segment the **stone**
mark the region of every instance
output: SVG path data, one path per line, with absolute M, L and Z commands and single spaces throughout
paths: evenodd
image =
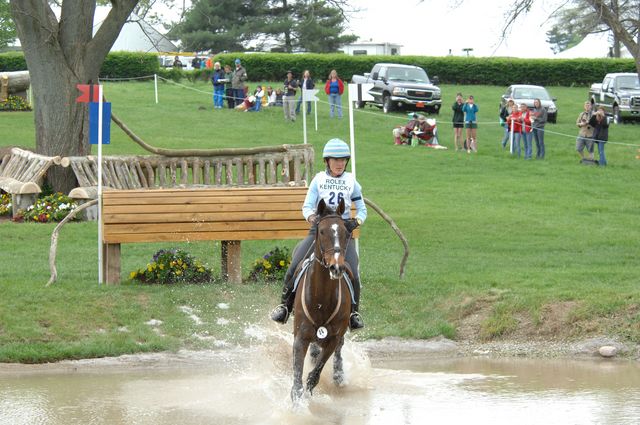
M 605 345 L 606 346 L 601 346 L 598 351 L 601 356 L 606 358 L 610 358 L 616 356 L 618 350 L 615 346 Z

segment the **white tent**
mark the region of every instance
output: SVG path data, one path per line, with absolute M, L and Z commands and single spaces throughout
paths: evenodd
M 580 43 L 575 46 L 557 54 L 553 57 L 561 59 L 586 58 L 604 58 L 608 57 L 610 48 L 612 45 L 611 38 L 612 38 L 609 32 L 603 32 L 605 33 L 591 34 L 587 35 Z M 627 49 L 622 46 L 622 52 L 621 56 L 624 58 L 632 58 Z
M 134 13 L 132 13 L 123 27 L 111 50 L 112 51 L 151 52 L 174 52 L 178 50 L 177 46 L 152 26 Z M 104 20 L 105 20 L 110 8 L 106 7 L 97 7 L 95 15 L 93 33 L 95 34 Z

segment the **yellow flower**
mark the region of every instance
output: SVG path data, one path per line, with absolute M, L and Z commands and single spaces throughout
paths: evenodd
M 148 264 L 147 266 L 147 270 L 150 272 L 154 271 L 153 270 L 151 264 Z
M 160 263 L 158 266 L 160 270 L 164 270 L 164 263 Z
M 266 270 L 267 269 L 270 269 L 271 268 L 271 264 L 267 262 L 265 265 Z
M 130 274 L 130 279 L 132 279 L 136 278 L 137 274 L 137 272 L 136 271 L 132 271 Z
M 182 273 L 183 272 L 179 269 L 177 269 L 175 273 L 177 274 L 175 275 L 181 275 Z
M 182 267 L 184 269 L 188 268 L 187 267 L 187 264 L 183 264 Z
M 281 266 L 285 266 L 285 262 L 284 260 L 280 260 L 279 265 Z
M 199 271 L 197 272 L 203 273 L 204 272 L 204 268 L 201 267 L 197 269 Z

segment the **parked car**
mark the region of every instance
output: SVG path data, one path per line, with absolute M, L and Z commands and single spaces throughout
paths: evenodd
M 637 73 L 610 73 L 605 76 L 602 83 L 592 84 L 590 89 L 589 98 L 594 108 L 603 107 L 607 115 L 612 116 L 615 123 L 621 123 L 626 119 L 640 119 L 640 79 Z
M 501 98 L 501 106 L 506 105 L 509 99 L 513 99 L 516 104 L 524 103 L 530 108 L 532 108 L 536 98 L 540 100 L 543 107 L 547 110 L 548 116 L 547 120 L 552 123 L 556 123 L 558 110 L 556 104 L 555 105 L 556 98 L 552 98 L 544 87 L 533 85 L 522 85 L 518 84 L 509 86 Z
M 366 102 L 382 108 L 383 112 L 387 113 L 397 109 L 417 110 L 438 114 L 442 104 L 440 88 L 436 85 L 437 81 L 432 82 L 423 68 L 409 65 L 388 63 L 379 63 L 374 65 L 371 72 L 363 75 L 352 75 L 352 83 L 370 83 L 374 85 L 368 92 L 374 100 L 357 102 L 356 107 L 363 108 Z

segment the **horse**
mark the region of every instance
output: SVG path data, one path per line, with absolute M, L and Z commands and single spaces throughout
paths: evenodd
M 344 336 L 348 328 L 351 309 L 351 297 L 349 286 L 344 277 L 345 272 L 353 275 L 349 266 L 345 261 L 346 250 L 351 237 L 345 226 L 342 215 L 346 207 L 342 198 L 336 211 L 330 209 L 322 199 L 317 208 L 316 217 L 317 231 L 312 254 L 297 267 L 303 275 L 299 279 L 299 287 L 295 294 L 293 331 L 294 335 L 293 350 L 293 385 L 291 391 L 291 397 L 294 402 L 300 400 L 304 391 L 302 382 L 304 362 L 308 349 L 314 366 L 307 376 L 306 388 L 310 395 L 317 384 L 324 366 L 332 354 L 334 355 L 333 381 L 336 385 L 342 386 L 344 379 L 341 351 L 344 341 Z

